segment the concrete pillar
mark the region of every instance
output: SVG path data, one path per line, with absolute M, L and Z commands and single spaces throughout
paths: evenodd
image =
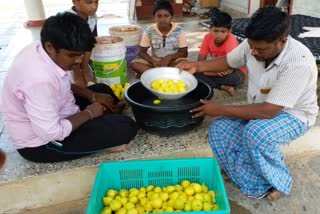
M 28 27 L 41 27 L 46 19 L 43 5 L 42 0 L 24 0 L 24 3 L 28 19 L 25 23 L 25 26 Z

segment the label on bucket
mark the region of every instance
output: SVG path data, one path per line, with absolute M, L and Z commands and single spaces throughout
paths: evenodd
M 125 58 L 120 60 L 108 62 L 104 62 L 92 60 L 93 69 L 97 80 L 99 82 L 107 84 L 117 84 L 119 83 L 123 84 L 127 82 L 126 62 Z
M 108 85 L 115 84 L 119 84 L 121 82 L 120 77 L 116 77 L 112 78 L 96 78 L 98 84 L 99 83 L 103 83 Z

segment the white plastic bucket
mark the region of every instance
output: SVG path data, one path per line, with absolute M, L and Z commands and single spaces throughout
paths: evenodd
M 140 43 L 141 38 L 142 34 L 142 31 L 140 27 L 136 25 L 121 25 L 119 26 L 114 26 L 109 28 L 109 32 L 111 36 L 120 37 L 124 40 L 125 44 L 125 46 L 132 46 L 139 45 Z
M 142 35 L 142 28 L 136 25 L 121 25 L 119 26 L 114 26 L 109 28 L 109 32 L 111 36 L 121 37 L 124 40 L 127 50 L 126 54 L 127 68 L 131 61 L 136 58 L 138 54 L 139 46 Z
M 123 39 L 119 37 L 104 36 L 97 38 L 97 43 L 92 51 L 91 58 L 94 72 L 96 80 L 100 83 L 104 83 L 109 85 L 112 84 L 116 84 L 120 83 L 123 84 L 127 82 L 127 78 L 126 55 L 126 48 Z

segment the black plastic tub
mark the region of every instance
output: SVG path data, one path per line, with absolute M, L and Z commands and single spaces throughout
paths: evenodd
M 140 81 L 136 82 L 129 86 L 125 93 L 125 97 L 132 109 L 135 118 L 138 125 L 145 131 L 163 136 L 167 136 L 179 134 L 191 130 L 203 122 L 204 117 L 198 118 L 192 118 L 191 109 L 201 106 L 200 99 L 210 100 L 213 95 L 213 91 L 204 81 L 198 80 L 198 85 L 195 90 L 194 90 L 185 96 L 177 100 L 161 100 L 161 103 L 157 105 L 153 103 L 154 99 L 159 99 L 145 88 Z

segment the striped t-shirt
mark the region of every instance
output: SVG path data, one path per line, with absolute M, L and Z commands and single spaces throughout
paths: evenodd
M 163 35 L 160 31 L 157 26 L 157 24 L 154 24 L 146 29 L 142 37 L 140 44 L 141 47 L 149 48 L 151 45 L 151 48 L 152 56 L 159 57 L 164 57 L 168 55 L 176 54 L 181 48 L 187 48 L 187 41 L 185 33 L 182 28 L 175 23 L 171 23 L 172 25 L 171 31 L 166 34 L 168 35 Z
M 227 61 L 230 67 L 235 68 L 247 67 L 248 77 L 248 89 L 247 98 L 249 103 L 259 103 L 266 102 L 284 107 L 283 111 L 292 115 L 311 126 L 315 123 L 316 117 L 318 113 L 317 96 L 316 91 L 318 74 L 315 60 L 309 49 L 300 42 L 289 36 L 284 48 L 276 59 L 265 68 L 265 62 L 257 61 L 254 56 L 251 55 L 250 47 L 247 40 L 245 40 L 235 49 L 227 55 Z M 260 89 L 267 88 L 271 90 L 265 93 Z

